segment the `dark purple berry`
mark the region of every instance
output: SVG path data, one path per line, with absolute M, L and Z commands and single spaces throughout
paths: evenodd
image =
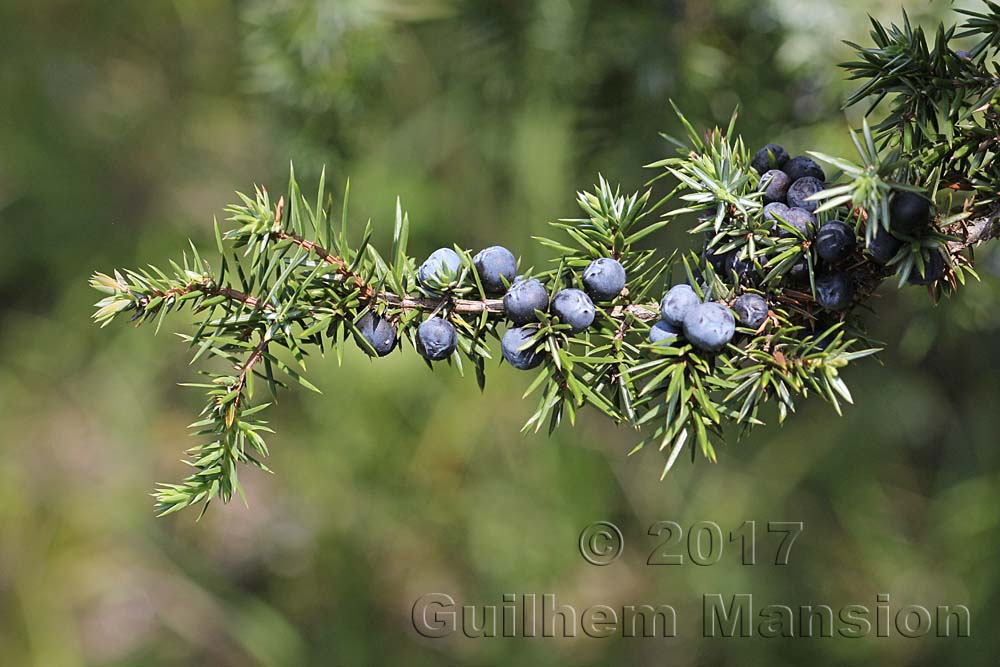
M 934 249 L 930 253 L 925 259 L 924 264 L 924 271 L 923 276 L 919 275 L 918 267 L 914 265 L 913 270 L 907 279 L 909 283 L 915 285 L 930 285 L 944 277 L 947 267 L 947 262 L 940 250 Z
M 684 284 L 679 284 L 672 287 L 663 298 L 661 302 L 661 317 L 666 323 L 676 327 L 682 326 L 686 312 L 693 307 L 701 303 L 701 299 L 690 285 Z
M 767 318 L 769 310 L 767 302 L 762 295 L 752 293 L 746 293 L 737 298 L 733 304 L 733 310 L 736 314 L 737 318 L 742 325 L 752 329 L 756 329 L 762 325 Z
M 777 222 L 778 218 L 785 219 L 789 210 L 788 206 L 786 204 L 779 202 L 773 202 L 764 206 L 763 211 L 763 220 L 766 221 Z
M 887 264 L 896 256 L 903 244 L 901 240 L 897 238 L 888 230 L 878 225 L 876 229 L 873 237 L 869 243 L 867 249 L 875 261 L 883 265 Z
M 822 168 L 812 159 L 804 156 L 799 156 L 789 160 L 782 168 L 789 176 L 793 182 L 808 177 L 815 178 L 822 182 L 825 182 L 826 176 Z
M 835 220 L 825 223 L 819 230 L 815 245 L 817 253 L 821 258 L 832 264 L 846 259 L 854 250 L 856 246 L 856 237 L 853 228 L 843 222 Z
M 671 324 L 662 320 L 651 326 L 648 337 L 649 342 L 655 344 L 668 344 L 673 343 L 682 332 L 682 328 Z
M 803 285 L 809 281 L 809 265 L 806 257 L 802 256 L 794 263 L 784 275 L 789 280 L 790 284 L 799 285 Z
M 789 159 L 789 155 L 784 148 L 776 144 L 767 144 L 756 153 L 752 159 L 751 165 L 758 173 L 762 175 L 766 172 L 773 169 L 780 169 L 786 164 Z
M 366 343 L 356 339 L 358 346 L 370 356 L 377 356 L 382 357 L 387 355 L 395 348 L 397 328 L 390 321 L 368 310 L 356 323 L 357 330 Z
M 558 291 L 553 298 L 550 308 L 551 312 L 558 317 L 561 323 L 570 325 L 570 333 L 578 333 L 584 331 L 593 323 L 596 312 L 592 301 L 589 296 L 581 290 L 573 288 L 569 288 Z
M 789 188 L 787 194 L 787 202 L 790 207 L 804 209 L 810 212 L 814 212 L 821 202 L 808 199 L 826 188 L 822 180 L 809 176 L 794 181 Z
M 835 272 L 816 277 L 815 283 L 817 303 L 824 309 L 835 311 L 844 310 L 850 306 L 853 301 L 855 290 L 852 282 L 848 275 L 842 272 Z
M 816 222 L 816 218 L 810 211 L 800 208 L 789 208 L 785 214 L 784 219 L 785 225 L 777 225 L 777 232 L 780 237 L 791 237 L 795 235 L 786 226 L 790 226 L 796 230 L 798 235 L 806 239 L 810 239 L 815 235 Z
M 438 289 L 455 279 L 461 268 L 461 257 L 453 250 L 449 248 L 440 248 L 432 253 L 420 266 L 417 271 L 417 278 L 420 285 L 429 291 Z
M 909 236 L 916 236 L 927 229 L 930 225 L 931 217 L 931 204 L 927 199 L 915 193 L 907 191 L 901 191 L 894 194 L 890 203 L 890 228 L 894 233 Z
M 725 277 L 730 279 L 734 273 L 738 284 L 748 284 L 752 282 L 756 272 L 753 262 L 748 258 L 741 257 L 738 250 L 734 250 L 727 254 L 726 270 Z
M 543 360 L 543 355 L 536 345 L 530 343 L 538 331 L 537 326 L 528 326 L 508 329 L 504 334 L 501 340 L 501 349 L 504 359 L 513 367 L 520 370 L 530 370 L 541 364 Z
M 525 280 L 517 280 L 507 291 L 503 299 L 505 314 L 515 324 L 522 325 L 537 319 L 536 311 L 546 312 L 549 305 L 549 298 L 547 290 L 539 280 L 534 278 Z
M 727 271 L 726 267 L 729 256 L 729 253 L 725 253 L 717 254 L 715 248 L 706 248 L 703 253 L 703 259 L 714 269 L 715 273 L 721 275 Z
M 774 169 L 764 173 L 761 177 L 759 189 L 764 192 L 763 200 L 765 204 L 785 201 L 789 188 L 792 182 L 789 176 L 781 170 Z

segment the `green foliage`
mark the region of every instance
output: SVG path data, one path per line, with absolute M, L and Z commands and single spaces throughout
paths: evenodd
M 933 192 L 947 188 L 978 193 L 980 207 L 996 203 L 996 184 L 1000 176 L 1000 166 L 994 162 L 1000 143 L 1000 120 L 998 102 L 1000 91 L 996 58 L 1000 44 L 996 32 L 1000 16 L 1000 5 L 986 1 L 986 12 L 959 11 L 970 17 L 964 26 L 938 27 L 932 46 L 921 28 L 913 27 L 905 13 L 903 25 L 886 27 L 872 18 L 872 48 L 848 42 L 857 52 L 859 60 L 844 63 L 850 78 L 865 81 L 847 100 L 851 105 L 870 100 L 869 115 L 888 99 L 888 110 L 873 129 L 879 148 L 897 148 L 909 163 L 908 180 Z M 953 48 L 954 39 L 976 39 L 969 51 Z
M 546 359 L 526 392 L 539 400 L 524 429 L 551 431 L 587 406 L 644 434 L 633 452 L 652 444 L 667 453 L 664 476 L 685 450 L 716 461 L 716 446 L 732 431 L 743 435 L 775 414 L 781 424 L 803 398 L 817 395 L 839 411 L 853 399 L 840 373 L 850 363 L 879 351 L 866 337 L 860 314 L 879 285 L 897 270 L 901 282 L 924 272 L 929 252 L 946 252 L 950 270 L 932 287 L 936 294 L 950 294 L 971 272 L 971 247 L 996 235 L 995 191 L 1000 180 L 991 159 L 997 142 L 996 79 L 988 70 L 995 50 L 995 4 L 990 13 L 973 17 L 964 34 L 982 36 L 969 58 L 949 49 L 956 29 L 940 30 L 932 50 L 919 29 L 873 26 L 874 49 L 858 48 L 862 61 L 848 64 L 854 78 L 867 80 L 851 100 L 893 98 L 886 119 L 853 135 L 862 163 L 813 152 L 840 172 L 836 182 L 817 195 L 819 220 L 848 219 L 863 238 L 871 239 L 877 226 L 889 227 L 889 197 L 901 188 L 939 195 L 934 232 L 906 244 L 886 269 L 859 249 L 849 262 L 858 290 L 851 307 L 835 313 L 822 309 L 816 299 L 817 260 L 810 239 L 783 221 L 764 220 L 759 181 L 733 115 L 727 127 L 702 134 L 678 111 L 686 139 L 667 138 L 677 153 L 648 166 L 677 182 L 671 193 L 650 206 L 650 191 L 625 195 L 601 177 L 593 192 L 577 195 L 583 215 L 551 224 L 559 237 L 537 239 L 554 254 L 553 267 L 535 274 L 552 294 L 565 287 L 580 287 L 580 272 L 593 258 L 614 257 L 627 269 L 628 288 L 611 303 L 598 305 L 594 325 L 579 334 L 553 316 L 542 314 L 533 340 Z M 356 323 L 371 310 L 394 323 L 400 339 L 413 344 L 417 325 L 429 314 L 447 318 L 457 329 L 460 345 L 447 364 L 473 368 L 480 386 L 486 382 L 486 363 L 503 324 L 503 303 L 485 292 L 467 250 L 458 246 L 462 269 L 432 285 L 417 284 L 415 259 L 407 252 L 410 220 L 397 201 L 392 249 L 384 256 L 373 246 L 370 221 L 356 242 L 349 236 L 348 187 L 336 211 L 323 177 L 315 197 L 304 197 L 293 172 L 285 195 L 274 202 L 263 187 L 229 207 L 225 232 L 215 225 L 220 267 L 214 272 L 195 250 L 167 273 L 155 268 L 95 275 L 91 283 L 105 294 L 94 317 L 102 326 L 125 314 L 141 325 L 187 305 L 199 317 L 196 332 L 186 337 L 196 360 L 212 357 L 226 364 L 223 372 L 203 371 L 206 404 L 193 430 L 208 441 L 189 450 L 192 474 L 180 484 L 162 484 L 155 494 L 161 515 L 240 492 L 239 463 L 265 468 L 267 425 L 257 415 L 269 405 L 254 398 L 255 383 L 263 382 L 271 396 L 292 383 L 318 391 L 305 376 L 307 356 L 318 351 L 342 358 L 352 338 L 369 353 Z M 772 309 L 758 330 L 743 329 L 724 350 L 710 355 L 681 340 L 672 346 L 646 343 L 650 323 L 658 318 L 658 300 L 678 273 L 706 299 L 731 304 L 738 295 L 754 290 L 766 296 Z M 698 253 L 679 249 L 666 257 L 646 244 L 670 222 L 692 218 L 689 232 L 702 241 Z M 797 282 L 788 272 L 804 260 L 809 282 Z M 946 83 L 954 72 L 960 85 Z

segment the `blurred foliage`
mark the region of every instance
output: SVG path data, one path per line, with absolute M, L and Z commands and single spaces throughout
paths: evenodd
M 900 11 L 895 2 L 576 1 L 394 2 L 180 0 L 144 3 L 3 0 L 0 48 L 0 295 L 0 418 L 6 438 L 0 466 L 0 664 L 21 665 L 579 664 L 818 662 L 901 664 L 992 664 L 998 581 L 1000 458 L 995 445 L 1000 291 L 995 271 L 937 310 L 921 292 L 885 290 L 872 334 L 891 343 L 885 367 L 858 366 L 849 378 L 865 401 L 833 420 L 822 406 L 809 406 L 786 428 L 720 451 L 728 465 L 678 466 L 665 484 L 657 481 L 642 458 L 625 458 L 633 438 L 596 419 L 550 439 L 512 435 L 529 410 L 520 400 L 527 378 L 498 372 L 483 398 L 468 379 L 427 371 L 416 358 L 314 363 L 312 378 L 339 405 L 291 396 L 274 410 L 286 428 L 271 442 L 280 476 L 246 475 L 253 511 L 232 503 L 195 524 L 189 517 L 157 522 L 140 499 L 154 480 L 178 474 L 177 449 L 198 398 L 170 387 L 189 376 L 182 342 L 173 353 L 149 331 L 98 332 L 89 320 L 87 276 L 94 265 L 132 265 L 181 247 L 188 236 L 210 245 L 212 215 L 257 178 L 280 189 L 292 157 L 308 179 L 327 163 L 339 187 L 350 174 L 354 209 L 375 219 L 377 243 L 388 243 L 395 194 L 409 203 L 415 251 L 455 240 L 468 247 L 531 236 L 547 221 L 573 213 L 573 192 L 592 183 L 596 172 L 637 187 L 650 176 L 639 167 L 663 155 L 656 132 L 671 129 L 665 100 L 671 96 L 700 126 L 723 122 L 739 102 L 745 139 L 850 153 L 841 104 L 850 88 L 834 65 L 851 55 L 840 39 L 865 42 L 868 12 L 891 21 Z M 684 619 L 698 618 L 702 593 L 747 591 L 785 605 L 870 603 L 884 591 L 900 603 L 967 603 L 973 612 L 970 639 L 758 640 L 700 641 L 689 623 L 678 640 L 417 640 L 408 616 L 418 595 L 447 591 L 465 603 L 489 603 L 505 592 L 550 592 L 575 605 L 670 602 Z M 789 566 L 648 567 L 646 527 L 660 519 L 716 521 L 729 531 L 748 519 L 805 521 Z M 619 522 L 628 543 L 624 557 L 605 569 L 585 564 L 574 544 L 583 526 L 599 518 Z M 913 22 L 930 27 L 951 11 L 947 1 L 908 6 Z

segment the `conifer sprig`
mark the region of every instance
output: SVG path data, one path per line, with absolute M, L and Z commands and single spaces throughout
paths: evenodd
M 852 134 L 859 158 L 810 153 L 838 171 L 813 198 L 817 225 L 849 230 L 858 244 L 833 260 L 818 253 L 816 233 L 764 207 L 766 181 L 736 130 L 736 113 L 726 128 L 701 133 L 678 111 L 685 139 L 667 138 L 675 152 L 648 167 L 675 184 L 667 196 L 652 204 L 650 190 L 626 195 L 601 177 L 592 191 L 577 194 L 581 216 L 552 222 L 553 235 L 535 239 L 553 255 L 550 266 L 522 277 L 538 279 L 550 296 L 566 288 L 585 288 L 582 273 L 594 260 L 613 259 L 625 270 L 627 285 L 610 300 L 596 299 L 593 323 L 581 329 L 547 309 L 537 310 L 519 351 L 533 350 L 542 361 L 525 394 L 538 401 L 524 429 L 552 431 L 587 406 L 640 434 L 632 453 L 650 445 L 664 452 L 664 476 L 684 453 L 716 460 L 718 445 L 775 419 L 782 424 L 805 398 L 819 396 L 839 412 L 854 399 L 841 373 L 851 363 L 879 351 L 864 333 L 864 317 L 873 294 L 886 279 L 925 284 L 935 298 L 949 295 L 975 274 L 973 248 L 1000 235 L 1000 169 L 994 161 L 1000 139 L 996 64 L 1000 5 L 987 1 L 987 12 L 969 12 L 965 26 L 938 29 L 933 45 L 905 17 L 902 28 L 873 22 L 872 47 L 855 46 L 860 59 L 845 65 L 862 84 L 849 103 L 869 101 L 884 115 Z M 95 274 L 90 283 L 104 294 L 93 317 L 102 327 L 121 317 L 159 328 L 169 315 L 184 307 L 196 315 L 195 331 L 182 335 L 193 351 L 193 361 L 221 360 L 223 370 L 200 370 L 200 381 L 188 385 L 204 392 L 205 406 L 191 430 L 203 441 L 188 451 L 189 476 L 179 483 L 159 485 L 154 494 L 160 515 L 239 494 L 242 464 L 266 469 L 268 424 L 260 416 L 281 390 L 294 384 L 319 391 L 306 377 L 309 355 L 332 354 L 340 361 L 354 343 L 369 355 L 382 354 L 362 329 L 376 320 L 387 324 L 393 338 L 419 350 L 418 328 L 430 318 L 441 318 L 456 332 L 456 345 L 445 363 L 462 371 L 471 365 L 481 388 L 509 315 L 502 295 L 486 289 L 471 252 L 456 245 L 454 267 L 423 277 L 408 248 L 410 219 L 397 200 L 391 248 L 383 255 L 373 244 L 370 220 L 356 240 L 350 234 L 348 186 L 336 211 L 323 176 L 314 197 L 305 198 L 292 171 L 286 192 L 276 201 L 261 187 L 226 209 L 227 219 L 216 226 L 217 270 L 193 246 L 165 271 L 154 267 Z M 766 313 L 750 327 L 742 320 L 727 345 L 708 353 L 683 334 L 665 344 L 649 342 L 665 291 L 679 282 L 689 284 L 699 299 L 733 307 L 748 297 L 767 304 Z M 909 235 L 894 228 L 892 204 L 902 193 L 917 193 L 934 201 L 934 214 L 925 230 Z M 657 233 L 670 224 L 688 224 L 692 248 L 656 248 Z M 848 300 L 830 305 L 830 271 L 852 278 Z M 896 235 L 891 256 L 879 258 L 872 245 L 887 234 Z M 968 53 L 951 48 L 957 38 L 978 40 Z

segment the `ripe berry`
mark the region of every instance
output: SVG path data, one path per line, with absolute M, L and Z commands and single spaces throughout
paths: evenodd
M 762 325 L 767 318 L 769 310 L 767 302 L 761 295 L 753 293 L 746 293 L 737 298 L 733 304 L 733 308 L 739 321 L 742 325 L 752 329 L 756 329 Z
M 511 252 L 502 246 L 491 246 L 480 251 L 473 258 L 473 263 L 485 291 L 492 294 L 503 293 L 509 284 L 513 283 L 517 269 L 517 260 Z
M 916 265 L 908 278 L 909 283 L 915 285 L 929 285 L 944 277 L 947 267 L 947 262 L 941 252 L 935 249 L 925 258 L 924 265 L 924 275 L 920 275 Z
M 729 309 L 719 303 L 712 302 L 695 305 L 686 312 L 683 323 L 683 330 L 686 338 L 696 347 L 704 351 L 714 352 L 721 349 L 732 340 L 735 333 L 735 318 Z
M 816 219 L 814 215 L 808 210 L 801 208 L 789 208 L 785 214 L 783 220 L 788 225 L 797 230 L 798 234 L 806 239 L 811 239 L 815 233 Z M 777 225 L 777 232 L 779 237 L 792 237 L 795 235 L 784 225 Z
M 582 275 L 583 284 L 588 294 L 595 299 L 604 301 L 613 299 L 621 293 L 626 283 L 626 273 L 623 267 L 617 260 L 609 258 L 601 258 L 593 261 L 587 266 Z
M 536 278 L 524 280 L 518 280 L 512 284 L 505 294 L 503 301 L 506 316 L 515 324 L 522 325 L 536 320 L 535 310 L 545 312 L 549 305 L 548 293 L 542 283 Z
M 784 172 L 778 169 L 774 169 L 764 173 L 761 177 L 759 187 L 764 193 L 763 201 L 766 203 L 783 202 L 788 194 L 788 190 L 792 182 L 789 176 Z
M 784 148 L 776 144 L 767 144 L 756 153 L 751 161 L 751 165 L 758 173 L 762 175 L 766 172 L 773 169 L 780 169 L 786 164 L 789 159 L 789 155 Z
M 826 223 L 820 228 L 815 244 L 818 255 L 828 262 L 834 263 L 846 259 L 854 250 L 856 246 L 856 238 L 853 228 L 843 222 L 835 220 Z
M 822 168 L 816 162 L 809 158 L 804 156 L 799 156 L 789 160 L 782 168 L 789 176 L 793 182 L 806 177 L 810 177 L 815 178 L 822 182 L 825 182 L 826 176 Z
M 778 218 L 785 219 L 788 213 L 789 209 L 786 204 L 779 202 L 773 202 L 764 206 L 763 211 L 763 218 L 765 222 L 771 221 L 773 222 L 777 222 Z
M 789 188 L 787 194 L 787 202 L 790 207 L 795 207 L 804 209 L 810 212 L 814 212 L 821 202 L 817 201 L 808 198 L 825 189 L 825 185 L 822 180 L 809 176 L 794 181 Z
M 420 266 L 417 271 L 418 282 L 425 288 L 437 287 L 441 283 L 445 283 L 453 279 L 461 267 L 461 258 L 454 250 L 447 248 L 440 248 L 432 253 Z
M 540 365 L 543 360 L 543 356 L 536 346 L 530 345 L 529 341 L 534 337 L 538 330 L 536 326 L 509 328 L 504 334 L 501 340 L 501 349 L 504 359 L 513 367 L 520 370 L 530 370 Z
M 902 191 L 894 194 L 890 203 L 890 228 L 894 233 L 910 236 L 915 236 L 929 227 L 931 218 L 931 206 L 929 201 L 916 193 L 906 191 Z
M 692 287 L 686 284 L 679 284 L 672 287 L 663 298 L 661 302 L 661 317 L 666 323 L 676 327 L 683 326 L 684 317 L 687 311 L 702 302 Z
M 730 279 L 734 273 L 737 279 L 737 284 L 748 284 L 752 282 L 755 272 L 755 268 L 753 263 L 750 259 L 740 257 L 739 250 L 734 250 L 727 254 L 725 277 Z
M 434 361 L 445 359 L 456 349 L 458 341 L 456 330 L 450 322 L 440 317 L 431 317 L 420 324 L 417 331 L 416 347 L 421 356 L 429 360 Z
M 369 345 L 365 345 L 361 340 L 356 340 L 357 344 L 370 356 L 382 357 L 388 355 L 396 346 L 396 326 L 384 318 L 369 310 L 356 323 L 357 330 Z
M 853 301 L 855 290 L 851 280 L 844 272 L 834 272 L 817 277 L 815 283 L 817 301 L 822 308 L 836 311 L 843 310 L 850 306 Z
M 578 333 L 586 329 L 593 323 L 595 316 L 595 308 L 590 298 L 581 290 L 573 288 L 560 290 L 553 298 L 550 309 L 552 313 L 558 317 L 561 323 L 570 325 L 570 333 Z
M 897 238 L 888 230 L 880 226 L 878 226 L 872 239 L 869 243 L 867 249 L 875 261 L 883 265 L 888 264 L 899 251 L 903 244 L 901 240 Z
M 804 255 L 795 262 L 785 274 L 790 283 L 799 285 L 804 284 L 809 281 L 809 267 L 807 258 Z
M 682 329 L 665 321 L 661 320 L 651 327 L 648 336 L 649 343 L 657 344 L 661 343 L 668 344 L 673 343 L 682 331 Z

